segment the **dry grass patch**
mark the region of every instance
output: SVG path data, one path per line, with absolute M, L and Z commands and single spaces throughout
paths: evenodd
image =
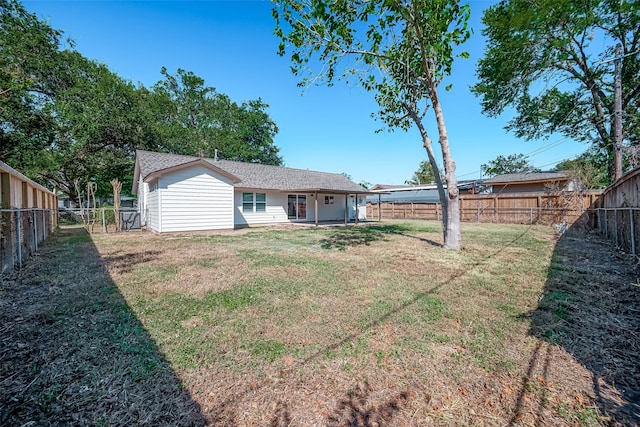
M 606 345 L 623 341 L 602 338 L 608 329 L 600 322 L 617 303 L 599 304 L 596 291 L 584 293 L 580 284 L 607 283 L 599 292 L 640 302 L 633 286 L 618 289 L 614 282 L 601 280 L 598 270 L 614 263 L 590 263 L 566 242 L 580 244 L 580 240 L 560 240 L 548 228 L 511 225 L 463 224 L 464 249 L 457 252 L 441 250 L 439 224 L 420 222 L 389 222 L 346 228 L 268 228 L 219 233 L 157 235 L 146 233 L 92 236 L 92 240 L 59 239 L 59 256 L 38 257 L 40 274 L 32 276 L 32 289 L 40 289 L 41 280 L 74 304 L 56 304 L 52 314 L 73 321 L 56 324 L 54 339 L 71 341 L 81 325 L 92 325 L 80 355 L 96 350 L 92 335 L 103 341 L 108 355 L 89 367 L 112 381 L 108 384 L 92 383 L 95 411 L 75 402 L 84 424 L 142 422 L 122 409 L 130 401 L 122 393 L 110 414 L 111 384 L 120 384 L 115 390 L 136 390 L 138 414 L 159 414 L 144 403 L 147 388 L 154 408 L 169 408 L 171 415 L 150 420 L 187 425 L 199 419 L 186 417 L 184 408 L 196 408 L 189 396 L 196 401 L 208 424 L 224 426 L 541 425 L 611 425 L 634 423 L 632 403 L 624 390 L 615 390 L 609 377 L 635 388 L 634 359 L 620 357 L 619 348 L 609 350 Z M 37 388 L 36 400 L 42 399 L 41 420 L 76 416 L 67 401 L 71 377 Z M 637 326 L 631 311 L 612 320 L 625 323 L 615 331 L 632 345 L 637 342 Z M 46 336 L 39 335 L 34 344 L 53 360 L 64 361 L 64 353 L 53 350 Z M 610 360 L 608 378 L 590 361 L 588 346 L 598 347 L 599 360 Z M 179 394 L 155 348 L 159 349 L 188 394 Z M 14 388 L 18 390 L 30 384 L 26 363 Z M 618 413 L 602 403 L 605 385 L 607 402 L 629 402 Z M 29 421 L 15 404 L 6 419 Z M 71 257 L 65 254 L 94 247 L 94 255 Z M 634 271 L 630 265 L 627 273 L 616 273 L 616 278 L 627 280 Z M 8 340 L 18 349 L 24 340 L 18 335 Z M 73 270 L 73 274 L 62 274 L 54 262 Z M 573 325 L 589 326 L 591 334 L 575 329 Z M 20 311 L 36 310 L 24 300 Z M 592 324 L 576 321 L 585 312 Z M 127 367 L 126 372 L 143 372 L 143 376 L 117 373 Z M 71 299 L 80 290 L 87 298 Z M 164 393 L 169 406 L 156 398 Z
M 529 336 L 529 318 L 544 290 L 555 239 L 548 228 L 507 225 L 464 224 L 465 248 L 460 252 L 444 251 L 437 244 L 442 240 L 437 223 L 399 223 L 343 228 L 266 229 L 259 232 L 217 235 L 145 236 L 131 240 L 127 250 L 140 254 L 162 248 L 153 261 L 140 263 L 127 270 L 112 270 L 117 286 L 203 408 L 212 425 L 369 425 L 362 420 L 392 425 L 465 424 L 489 425 L 515 423 L 525 425 L 541 421 L 559 424 L 569 421 L 558 409 L 574 403 L 577 394 L 587 403 L 594 400 L 587 372 L 565 352 Z M 95 236 L 96 245 L 107 260 L 125 236 Z M 550 383 L 531 380 L 538 374 L 545 382 L 556 375 L 555 368 L 536 364 L 542 350 L 548 359 L 561 358 L 559 380 Z M 592 423 L 602 423 L 596 410 Z

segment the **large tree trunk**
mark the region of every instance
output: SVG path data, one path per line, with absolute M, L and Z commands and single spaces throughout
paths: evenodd
M 409 115 L 416 125 L 419 131 L 431 165 L 434 171 L 435 178 L 442 207 L 443 217 L 442 217 L 444 248 L 457 250 L 461 248 L 460 218 L 459 203 L 459 195 L 455 173 L 455 163 L 451 157 L 445 123 L 439 103 L 437 103 L 439 113 L 435 112 L 438 124 L 439 138 L 439 142 L 441 146 L 445 169 L 446 191 L 442 181 L 440 171 L 433 150 L 432 142 L 428 135 L 426 130 L 416 111 L 405 105 Z M 436 103 L 434 101 L 434 112 Z
M 445 180 L 447 185 L 446 198 L 447 221 L 444 225 L 444 248 L 449 249 L 457 250 L 461 249 L 461 242 L 459 192 L 457 184 L 456 171 L 456 166 L 454 161 L 451 156 L 447 130 L 442 109 L 435 88 L 433 88 L 431 92 L 432 107 L 434 111 L 439 135 L 439 142 L 441 149 L 444 164 L 445 174 Z

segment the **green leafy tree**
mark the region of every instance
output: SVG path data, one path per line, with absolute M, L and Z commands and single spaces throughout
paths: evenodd
M 586 189 L 598 189 L 606 187 L 609 182 L 607 178 L 607 167 L 606 160 L 597 152 L 589 150 L 576 158 L 560 162 L 556 166 L 557 170 L 568 172 L 573 178 L 577 178 Z
M 165 78 L 153 85 L 149 106 L 150 110 L 153 115 L 158 137 L 158 148 L 171 153 L 209 157 L 214 157 L 216 150 L 226 159 L 275 165 L 282 165 L 282 158 L 278 155 L 279 149 L 272 140 L 279 130 L 266 112 L 268 106 L 259 99 L 243 103 L 239 105 L 231 100 L 227 95 L 217 93 L 215 88 L 206 86 L 203 79 L 188 71 L 178 69 L 175 75 L 169 74 L 165 67 L 160 71 Z
M 41 176 L 70 196 L 74 191 L 73 181 L 80 178 L 83 188 L 89 180 L 97 184 L 96 196 L 102 197 L 110 195 L 112 191 L 110 181 L 116 177 L 123 182 L 126 189 L 131 188 L 134 155 L 137 148 L 152 148 L 156 138 L 144 112 L 143 98 L 136 87 L 109 70 L 107 66 L 87 59 L 76 51 L 64 51 L 60 54 L 70 71 L 71 86 L 58 92 L 55 102 L 49 107 L 56 120 L 56 135 L 52 144 L 40 154 L 43 163 L 34 165 L 31 175 Z
M 616 44 L 622 45 L 622 87 L 623 133 L 626 145 L 638 145 L 640 135 L 640 1 L 619 0 L 503 0 L 484 11 L 483 21 L 486 26 L 482 33 L 487 37 L 487 50 L 478 65 L 479 82 L 472 90 L 481 97 L 484 114 L 498 117 L 508 106 L 516 109 L 516 115 L 506 127 L 520 137 L 534 139 L 558 133 L 570 138 L 593 143 L 593 149 L 608 160 L 610 180 L 613 174 L 615 144 L 614 107 L 614 62 Z
M 37 157 L 36 153 L 48 145 L 53 136 L 54 122 L 46 107 L 52 100 L 59 87 L 66 85 L 64 65 L 59 56 L 57 48 L 62 34 L 26 11 L 19 1 L 11 0 L 0 0 L 0 160 L 16 168 L 21 169 Z
M 29 12 L 17 0 L 0 0 L 0 159 L 41 184 L 59 189 L 72 199 L 76 198 L 74 181 L 79 180 L 81 189 L 89 182 L 97 184 L 97 197 L 111 195 L 111 179 L 119 178 L 126 192 L 131 186 L 135 150 L 139 148 L 189 154 L 213 155 L 213 148 L 219 148 L 226 158 L 238 160 L 274 164 L 282 163 L 273 140 L 278 128 L 265 111 L 268 106 L 258 99 L 238 105 L 211 88 L 207 88 L 199 77 L 181 70 L 175 77 L 163 71 L 166 79 L 150 90 L 144 87 L 137 87 L 115 74 L 105 65 L 89 60 L 73 49 L 73 43 L 68 41 L 69 49 L 60 49 L 63 33 Z
M 412 176 L 411 180 L 406 180 L 405 184 L 413 185 L 416 186 L 428 184 L 435 182 L 435 175 L 432 165 L 427 161 L 421 161 L 418 169 Z
M 448 135 L 438 89 L 443 79 L 450 74 L 455 55 L 453 49 L 468 39 L 470 32 L 467 27 L 469 7 L 453 0 L 416 0 L 396 1 L 374 0 L 333 1 L 327 0 L 276 0 L 273 12 L 276 22 L 275 34 L 281 38 L 279 53 L 284 56 L 289 49 L 292 71 L 297 75 L 304 75 L 300 85 L 305 86 L 315 82 L 333 84 L 335 79 L 355 77 L 366 90 L 373 92 L 379 107 L 377 117 L 391 129 L 397 128 L 407 130 L 413 126 L 417 127 L 433 170 L 439 171 L 433 146 L 423 120 L 429 108 L 433 111 L 437 126 L 438 138 L 445 169 L 446 190 L 439 173 L 435 174 L 443 210 L 444 248 L 456 249 L 461 248 L 459 201 L 454 161 L 451 155 Z
M 482 174 L 487 177 L 491 177 L 504 174 L 517 173 L 525 173 L 540 172 L 540 169 L 536 168 L 529 162 L 524 154 L 511 154 L 513 155 L 504 156 L 500 155 L 495 159 L 481 165 Z
M 2 42 L 0 54 L 0 159 L 41 184 L 57 188 L 75 200 L 74 181 L 79 179 L 83 188 L 89 180 L 98 183 L 98 197 L 110 194 L 109 180 L 115 178 L 131 181 L 134 148 L 144 148 L 151 139 L 145 118 L 141 117 L 136 88 L 113 73 L 105 66 L 86 59 L 74 49 L 60 50 L 62 32 L 54 29 L 29 12 L 17 1 L 0 0 L 0 35 Z

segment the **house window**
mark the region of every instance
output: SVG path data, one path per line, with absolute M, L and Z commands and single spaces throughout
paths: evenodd
M 288 195 L 288 219 L 306 219 L 306 209 L 307 211 L 306 196 L 304 195 L 292 195 Z
M 252 193 L 246 192 L 242 194 L 242 212 L 266 212 L 266 193 Z
M 255 211 L 258 212 L 266 212 L 266 194 L 264 193 L 256 193 L 255 196 Z
M 253 212 L 253 193 L 244 193 L 242 194 L 243 208 L 243 212 Z
M 325 196 L 325 204 L 334 204 L 334 196 Z

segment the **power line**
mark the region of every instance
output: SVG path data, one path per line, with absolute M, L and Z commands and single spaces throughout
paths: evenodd
M 560 139 L 548 144 L 538 148 L 529 153 L 523 155 L 524 159 L 528 159 L 536 155 L 549 150 L 558 146 L 568 141 L 569 139 L 568 137 L 564 137 Z M 481 169 L 467 173 L 458 175 L 458 177 L 462 177 L 474 175 L 481 173 Z M 563 159 L 559 161 L 566 160 L 567 159 Z

